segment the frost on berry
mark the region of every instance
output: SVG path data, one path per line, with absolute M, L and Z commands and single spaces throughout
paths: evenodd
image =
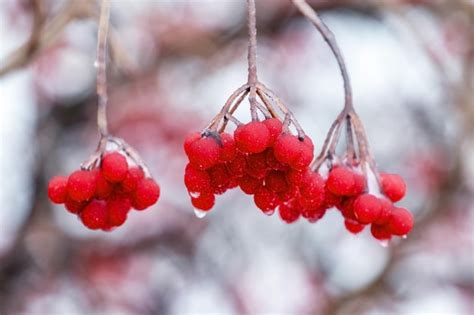
M 134 194 L 132 198 L 132 203 L 133 207 L 137 210 L 143 210 L 151 206 L 157 202 L 159 198 L 160 194 L 160 188 L 158 184 L 152 179 L 147 179 L 145 178 L 140 181 L 137 186 Z
M 112 182 L 119 182 L 123 180 L 126 176 L 128 171 L 128 164 L 126 158 L 121 154 L 117 152 L 112 152 L 104 155 L 101 166 L 101 170 L 103 175 L 107 181 Z
M 328 190 L 334 194 L 341 196 L 348 196 L 352 194 L 354 189 L 355 183 L 355 179 L 353 175 L 353 172 L 348 169 L 344 167 L 336 167 L 331 170 L 326 183 Z
M 80 217 L 84 225 L 90 229 L 95 230 L 99 229 L 106 228 L 108 223 L 107 207 L 105 201 L 93 200 L 84 208 L 80 214 Z
M 253 121 L 247 124 L 242 125 L 237 128 L 234 133 L 234 137 L 237 148 L 244 153 L 258 153 L 264 151 L 270 143 L 271 139 L 269 130 L 264 123 L 257 121 Z
M 185 171 L 184 180 L 186 188 L 191 192 L 198 192 L 209 191 L 211 188 L 211 182 L 209 174 L 205 171 L 200 170 L 194 167 L 190 164 L 187 164 Z
M 353 207 L 354 214 L 358 222 L 365 224 L 371 223 L 375 221 L 379 216 L 381 212 L 382 208 L 379 200 L 376 196 L 369 194 L 364 194 L 359 196 L 354 200 Z
M 212 193 L 208 192 L 204 192 L 199 194 L 199 196 L 191 198 L 192 205 L 197 209 L 201 210 L 206 211 L 210 210 L 214 205 L 215 201 L 215 195 Z
M 400 208 L 394 207 L 392 211 L 388 224 L 388 230 L 393 234 L 399 236 L 403 236 L 409 233 L 413 227 L 414 223 L 414 219 L 412 214 L 408 210 L 404 208 Z
M 406 185 L 402 177 L 396 174 L 381 173 L 380 175 L 381 179 L 382 189 L 385 194 L 392 202 L 396 202 L 402 199 L 405 195 L 406 189 Z
M 188 145 L 187 153 L 190 163 L 195 167 L 200 169 L 205 170 L 217 164 L 219 160 L 221 150 L 219 145 L 217 141 L 212 137 L 203 137 L 196 139 Z
M 257 207 L 262 210 L 265 214 L 269 215 L 273 214 L 275 208 L 277 207 L 278 203 L 278 195 L 275 193 L 264 187 L 260 187 L 257 191 L 254 196 L 254 201 Z
M 67 196 L 67 188 L 68 178 L 63 176 L 56 176 L 52 178 L 51 179 L 48 184 L 48 196 L 50 200 L 54 203 L 59 204 L 65 203 Z
M 289 224 L 294 222 L 299 219 L 299 218 L 301 214 L 299 208 L 293 203 L 287 203 L 279 206 L 279 212 L 280 218 L 284 221 Z
M 96 188 L 96 177 L 94 172 L 82 170 L 73 172 L 68 179 L 67 188 L 68 196 L 76 201 L 85 201 L 90 199 L 94 196 Z
M 236 154 L 236 147 L 234 139 L 232 135 L 224 132 L 220 134 L 221 147 L 220 148 L 219 161 L 222 162 L 229 162 L 233 160 Z

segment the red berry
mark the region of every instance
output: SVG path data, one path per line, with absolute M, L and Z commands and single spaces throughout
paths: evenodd
M 274 192 L 271 191 L 264 187 L 260 187 L 257 191 L 254 196 L 254 201 L 257 207 L 261 209 L 265 214 L 269 215 L 273 214 L 274 210 L 278 205 L 278 195 Z
M 377 239 L 382 241 L 389 240 L 390 240 L 392 235 L 391 234 L 386 225 L 380 225 L 372 224 L 371 227 L 371 234 Z
M 204 138 L 200 138 L 189 145 L 188 153 L 188 157 L 191 164 L 196 167 L 203 170 L 207 169 L 215 165 L 219 161 L 220 153 L 220 146 L 214 138 L 210 137 L 206 137 Z
M 290 162 L 290 166 L 295 169 L 303 169 L 309 166 L 311 163 L 313 159 L 314 155 L 313 150 L 314 152 L 314 146 L 311 140 L 308 136 L 305 136 L 304 140 L 300 142 L 299 146 L 300 148 L 300 152 L 298 157 L 294 160 Z
M 354 214 L 358 222 L 365 224 L 371 223 L 375 221 L 379 216 L 382 209 L 379 199 L 373 195 L 369 194 L 364 194 L 357 197 L 354 202 L 353 206 Z
M 354 181 L 354 185 L 351 194 L 352 196 L 356 196 L 362 194 L 366 189 L 366 180 L 364 175 L 353 172 Z
M 297 137 L 290 134 L 283 133 L 276 139 L 273 148 L 275 157 L 279 162 L 290 164 L 294 161 L 299 158 L 302 149 L 300 140 Z
M 380 173 L 382 189 L 385 194 L 392 202 L 396 202 L 400 200 L 405 196 L 406 190 L 406 185 L 402 177 L 396 174 Z
M 234 137 L 236 144 L 237 148 L 244 153 L 258 153 L 264 151 L 268 146 L 270 142 L 270 133 L 267 127 L 261 122 L 257 121 L 253 121 L 247 124 L 242 125 L 237 128 L 234 133 Z
M 128 170 L 128 171 L 126 176 L 122 182 L 120 183 L 123 192 L 127 194 L 134 192 L 138 184 L 144 177 L 144 173 L 142 169 L 138 167 L 133 167 Z
M 383 198 L 379 198 L 379 200 L 381 207 L 381 211 L 379 217 L 373 222 L 378 225 L 383 225 L 387 224 L 391 216 L 393 205 L 390 201 L 382 197 Z
M 218 164 L 208 170 L 211 181 L 211 187 L 213 191 L 213 193 L 218 194 L 222 194 L 226 191 L 228 187 L 230 182 L 231 176 L 227 170 L 226 166 L 223 164 Z
M 279 206 L 279 213 L 282 220 L 289 224 L 295 222 L 300 216 L 300 212 L 297 207 L 296 207 L 291 203 L 286 203 L 288 204 L 283 204 Z
M 282 172 L 277 171 L 273 171 L 269 173 L 268 173 L 266 177 L 265 178 L 265 186 L 270 190 L 277 193 L 281 193 L 287 190 L 288 188 L 288 184 L 286 180 L 285 174 Z
M 215 203 L 215 198 L 214 194 L 207 192 L 199 193 L 201 194 L 197 197 L 193 197 L 192 196 L 191 201 L 194 207 L 201 210 L 206 211 L 210 210 L 214 205 Z
M 156 203 L 159 198 L 160 194 L 160 188 L 158 184 L 152 179 L 142 179 L 138 184 L 134 194 L 132 202 L 133 206 L 136 210 L 143 210 L 147 208 Z
M 268 168 L 275 170 L 284 171 L 288 170 L 288 165 L 285 164 L 277 160 L 274 154 L 274 152 L 272 148 L 270 148 L 265 151 L 266 153 L 266 164 Z
M 108 220 L 106 204 L 105 201 L 93 200 L 81 211 L 80 217 L 84 225 L 90 229 L 94 230 L 103 228 L 107 226 Z
M 327 210 L 321 207 L 310 207 L 308 208 L 303 208 L 303 210 L 301 212 L 303 217 L 307 219 L 310 223 L 314 223 L 321 219 L 325 214 Z
M 337 206 L 337 207 L 341 212 L 341 213 L 345 219 L 349 219 L 354 221 L 358 221 L 357 220 L 354 214 L 353 203 L 354 205 L 354 198 L 345 198 L 341 200 L 341 201 Z
M 246 174 L 247 164 L 246 157 L 242 154 L 238 153 L 235 157 L 231 162 L 227 164 L 228 169 L 231 175 L 236 178 L 244 176 Z
M 188 134 L 185 139 L 184 144 L 184 150 L 187 156 L 188 155 L 189 157 L 190 148 L 193 143 L 201 138 L 201 136 L 199 132 L 193 132 L 195 133 Z
M 273 144 L 282 131 L 283 125 L 281 121 L 275 118 L 268 118 L 263 121 L 263 123 L 267 128 L 270 134 L 270 138 L 269 145 L 273 145 Z
M 266 151 L 254 154 L 249 154 L 247 157 L 247 164 L 249 168 L 254 169 L 267 169 L 268 167 L 267 162 Z
M 113 189 L 113 185 L 105 179 L 105 178 L 100 170 L 95 170 L 96 178 L 96 186 L 95 197 L 99 199 L 106 199 L 111 194 Z
M 336 195 L 329 191 L 326 186 L 324 190 L 324 206 L 328 209 L 336 206 L 340 204 L 342 200 L 343 197 Z
M 232 135 L 224 132 L 220 134 L 220 138 L 222 146 L 221 145 L 220 150 L 219 161 L 222 162 L 228 162 L 233 160 L 236 154 L 236 148 L 234 139 Z
M 395 207 L 392 209 L 392 213 L 388 223 L 388 229 L 391 233 L 395 235 L 402 236 L 408 234 L 412 229 L 414 224 L 414 220 L 413 216 L 410 211 L 404 208 L 399 208 Z
M 131 208 L 131 204 L 129 199 L 125 197 L 116 197 L 108 200 L 107 205 L 108 225 L 116 227 L 122 225 L 126 221 L 128 213 Z
M 244 193 L 249 194 L 255 194 L 259 187 L 262 186 L 262 181 L 256 178 L 247 175 L 242 177 L 239 180 L 239 186 Z
M 94 196 L 96 188 L 96 177 L 95 173 L 90 171 L 79 170 L 74 172 L 69 176 L 67 186 L 68 196 L 75 200 L 80 202 L 88 200 Z
M 211 180 L 209 174 L 205 171 L 200 170 L 195 168 L 190 164 L 188 164 L 185 169 L 184 180 L 186 188 L 191 192 L 198 192 L 207 191 L 211 189 Z
M 59 204 L 61 204 L 65 202 L 67 197 L 67 188 L 68 178 L 63 176 L 56 176 L 52 178 L 51 178 L 48 184 L 48 196 L 50 200 L 54 203 Z
M 348 231 L 354 234 L 357 234 L 361 232 L 365 227 L 365 225 L 349 219 L 346 219 L 344 222 L 345 226 L 347 230 Z
M 352 171 L 344 167 L 334 167 L 330 172 L 326 184 L 328 190 L 334 194 L 341 196 L 347 196 L 352 194 L 355 184 L 355 180 Z
M 65 208 L 71 213 L 75 214 L 80 213 L 87 204 L 88 203 L 84 201 L 82 202 L 77 201 L 69 197 L 67 197 L 65 203 Z
M 128 164 L 126 158 L 121 154 L 117 152 L 112 152 L 104 155 L 101 165 L 102 174 L 108 181 L 113 182 L 119 182 L 123 180 L 126 176 L 128 171 Z

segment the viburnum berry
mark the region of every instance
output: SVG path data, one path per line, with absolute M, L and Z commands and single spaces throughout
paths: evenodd
M 354 214 L 358 222 L 365 224 L 371 223 L 375 221 L 379 216 L 381 212 L 382 208 L 379 200 L 376 196 L 369 194 L 364 194 L 359 196 L 354 200 L 353 207 Z
M 145 177 L 144 173 L 142 169 L 138 167 L 133 167 L 128 170 L 128 171 L 126 176 L 120 184 L 121 188 L 123 192 L 128 194 L 134 192 L 139 182 Z
M 110 182 L 119 182 L 123 180 L 126 176 L 128 171 L 128 164 L 126 158 L 121 154 L 117 152 L 112 152 L 104 155 L 101 166 L 101 170 L 104 177 Z
M 68 179 L 67 188 L 68 196 L 73 199 L 80 202 L 85 201 L 90 199 L 94 196 L 96 189 L 96 176 L 94 172 L 82 170 L 73 172 Z
M 348 196 L 352 194 L 354 189 L 355 181 L 352 171 L 344 167 L 334 167 L 329 173 L 328 178 L 326 184 L 328 190 L 334 194 L 341 196 Z
M 273 145 L 278 136 L 282 133 L 283 125 L 281 121 L 275 118 L 269 118 L 264 120 L 263 119 L 263 123 L 267 128 L 268 129 L 270 136 L 269 145 Z
M 215 196 L 213 193 L 205 192 L 201 192 L 203 193 L 199 193 L 199 196 L 191 198 L 191 201 L 194 207 L 200 210 L 207 211 L 211 209 L 214 206 L 215 202 Z
M 406 185 L 402 177 L 396 174 L 381 173 L 380 175 L 381 181 L 382 189 L 384 193 L 392 202 L 396 202 L 400 200 L 405 196 L 406 190 Z
M 261 122 L 257 121 L 253 121 L 247 124 L 242 125 L 237 128 L 234 133 L 234 137 L 236 144 L 237 148 L 244 153 L 259 153 L 265 150 L 269 145 L 271 140 L 271 136 L 269 131 L 265 124 Z
M 190 164 L 187 164 L 185 171 L 184 180 L 186 188 L 191 192 L 198 192 L 209 191 L 211 188 L 211 182 L 209 174 L 205 171 L 200 170 L 194 167 Z
M 295 222 L 299 218 L 301 214 L 298 208 L 294 204 L 290 203 L 285 203 L 281 205 L 280 205 L 278 211 L 279 209 L 279 214 L 282 220 L 289 224 Z
M 217 141 L 211 136 L 207 137 L 202 137 L 197 139 L 193 142 L 187 145 L 187 153 L 190 163 L 194 166 L 200 169 L 205 170 L 217 164 L 219 160 L 221 150 L 219 145 Z
M 232 135 L 224 132 L 220 134 L 221 147 L 220 150 L 219 161 L 222 162 L 229 162 L 233 160 L 236 154 L 236 147 L 234 139 Z
M 51 179 L 48 184 L 48 196 L 52 202 L 57 204 L 61 204 L 66 202 L 67 194 L 67 188 L 68 178 L 63 176 L 56 176 L 52 178 Z
M 119 197 L 112 198 L 108 200 L 106 205 L 107 209 L 107 219 L 108 224 L 112 227 L 117 227 L 122 225 L 126 221 L 128 213 L 131 208 L 131 204 L 130 200 L 126 197 L 121 196 Z
M 265 178 L 265 186 L 270 190 L 274 192 L 279 193 L 286 191 L 288 188 L 288 184 L 286 180 L 285 174 L 282 172 L 277 171 L 273 171 L 269 173 L 268 173 L 266 177 Z
M 247 194 L 255 194 L 258 189 L 262 184 L 261 180 L 259 180 L 256 178 L 247 175 L 240 178 L 239 179 L 239 186 L 244 193 Z
M 290 164 L 299 158 L 302 149 L 300 140 L 296 136 L 286 133 L 282 133 L 275 141 L 273 148 L 275 157 L 279 161 L 283 163 Z
M 82 202 L 77 201 L 69 197 L 67 197 L 65 203 L 65 207 L 70 213 L 77 214 L 81 212 L 83 208 L 87 205 L 87 202 L 84 201 Z
M 107 209 L 105 201 L 93 200 L 80 212 L 80 217 L 84 225 L 90 229 L 95 230 L 107 227 L 108 222 L 108 218 Z
M 273 214 L 274 210 L 278 205 L 278 195 L 275 193 L 264 187 L 260 187 L 256 192 L 254 195 L 254 201 L 257 207 L 262 210 L 265 214 Z
M 394 207 L 392 210 L 391 216 L 388 223 L 388 229 L 393 235 L 401 236 L 405 235 L 409 233 L 413 227 L 414 223 L 413 215 L 407 209 Z
M 386 225 L 380 225 L 372 224 L 371 227 L 371 233 L 374 237 L 375 238 L 382 241 L 389 240 L 390 240 L 392 236 L 391 233 Z
M 379 198 L 380 206 L 381 204 L 381 209 L 379 217 L 373 222 L 378 225 L 383 225 L 387 224 L 391 216 L 393 205 L 390 201 L 384 198 Z
M 137 210 L 143 210 L 147 208 L 156 203 L 159 198 L 160 194 L 160 187 L 153 179 L 149 179 L 145 178 L 140 181 L 137 186 L 133 196 L 132 203 L 133 207 Z
M 308 222 L 313 223 L 317 222 L 320 219 L 325 215 L 326 211 L 327 210 L 321 207 L 304 207 L 301 211 L 302 216 L 308 220 Z
M 103 200 L 110 196 L 113 190 L 113 184 L 107 181 L 100 170 L 95 170 L 96 178 L 96 186 L 95 197 Z
M 361 232 L 365 227 L 365 225 L 353 220 L 347 219 L 343 221 L 345 222 L 344 223 L 346 230 L 350 232 L 350 233 L 357 234 Z
M 225 192 L 229 186 L 230 180 L 231 178 L 229 173 L 227 170 L 226 166 L 222 164 L 219 164 L 215 166 L 208 170 L 210 179 L 211 181 L 211 187 L 213 191 L 214 194 L 221 194 Z

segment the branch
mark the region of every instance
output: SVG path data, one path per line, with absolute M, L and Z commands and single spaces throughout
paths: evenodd
M 107 119 L 106 112 L 108 98 L 107 91 L 106 63 L 107 61 L 107 36 L 109 23 L 110 7 L 110 0 L 102 0 L 101 9 L 99 20 L 98 33 L 97 58 L 96 60 L 97 72 L 97 81 L 96 83 L 98 99 L 98 106 L 97 121 L 99 132 L 102 138 L 107 137 L 108 135 Z
M 248 84 L 250 87 L 249 101 L 250 101 L 252 121 L 258 120 L 256 109 L 257 105 L 256 93 L 257 93 L 256 85 L 258 81 L 257 77 L 256 56 L 256 52 L 257 42 L 256 37 L 257 33 L 256 26 L 256 13 L 255 0 L 247 0 L 248 8 L 248 31 L 249 35 L 248 44 Z

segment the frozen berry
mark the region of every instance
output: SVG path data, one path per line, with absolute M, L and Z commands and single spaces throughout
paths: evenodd
M 297 137 L 290 134 L 283 133 L 276 139 L 273 148 L 276 159 L 283 163 L 289 164 L 296 160 L 300 156 L 301 152 L 301 142 Z
M 295 222 L 300 216 L 300 212 L 297 207 L 296 207 L 291 203 L 287 203 L 289 204 L 283 204 L 279 206 L 279 214 L 282 220 L 289 224 Z
M 273 144 L 282 131 L 283 125 L 281 121 L 275 118 L 268 118 L 263 121 L 263 123 L 267 128 L 270 134 L 270 138 L 269 145 L 273 145 Z
M 128 164 L 126 158 L 121 154 L 117 152 L 112 152 L 104 155 L 102 160 L 101 167 L 102 173 L 107 180 L 111 182 L 119 182 L 123 180 L 126 176 L 128 171 Z
M 76 214 L 80 213 L 87 204 L 87 202 L 85 201 L 80 202 L 73 199 L 69 197 L 67 197 L 65 203 L 65 208 L 71 213 Z
M 99 199 L 106 199 L 112 192 L 113 188 L 113 184 L 107 181 L 100 170 L 95 170 L 96 178 L 96 188 L 95 197 Z
M 61 204 L 65 202 L 67 197 L 67 188 L 68 178 L 63 176 L 56 176 L 52 178 L 51 178 L 48 184 L 48 196 L 50 200 L 54 203 L 59 204 Z
M 381 209 L 379 217 L 373 222 L 378 225 L 383 225 L 387 224 L 391 216 L 393 205 L 390 201 L 382 197 L 383 198 L 379 198 L 380 206 L 381 204 Z
M 286 180 L 285 174 L 282 172 L 277 171 L 273 171 L 269 173 L 268 173 L 266 177 L 265 178 L 265 186 L 270 190 L 274 192 L 279 193 L 286 191 L 288 188 L 288 184 Z
M 188 157 L 191 164 L 196 167 L 203 170 L 207 169 L 215 165 L 219 161 L 220 153 L 220 147 L 216 140 L 212 137 L 206 137 L 198 139 L 189 145 L 188 152 Z
M 125 197 L 116 197 L 108 200 L 107 205 L 108 225 L 116 227 L 120 226 L 126 221 L 128 212 L 131 208 L 131 204 L 129 199 Z
M 184 144 L 184 150 L 187 156 L 188 155 L 189 157 L 189 154 L 191 146 L 193 143 L 201 138 L 201 136 L 199 132 L 193 132 L 195 133 L 188 134 L 185 139 Z
M 200 210 L 207 211 L 211 209 L 214 206 L 215 202 L 215 198 L 214 194 L 207 192 L 203 192 L 205 193 L 200 193 L 199 196 L 191 198 L 191 201 L 194 207 Z
M 156 203 L 159 198 L 160 194 L 160 188 L 158 184 L 152 179 L 142 179 L 138 184 L 134 194 L 132 202 L 133 206 L 136 210 L 143 210 L 147 208 Z
M 236 154 L 236 148 L 234 139 L 232 135 L 227 133 L 221 133 L 220 136 L 221 143 L 219 159 L 220 162 L 228 162 L 233 160 Z
M 344 167 L 334 167 L 329 173 L 326 185 L 329 191 L 336 195 L 345 196 L 351 195 L 353 191 L 355 183 L 354 177 L 352 171 Z
M 392 209 L 392 213 L 388 223 L 388 227 L 390 232 L 395 235 L 402 236 L 408 234 L 411 230 L 413 228 L 414 222 L 413 216 L 410 211 L 404 208 L 399 208 L 395 207 Z
M 354 202 L 353 206 L 354 214 L 358 222 L 365 224 L 371 223 L 375 221 L 379 216 L 381 212 L 381 205 L 379 200 L 376 196 L 369 194 L 364 194 L 357 197 Z
M 260 187 L 257 191 L 254 196 L 254 201 L 257 207 L 261 209 L 264 213 L 269 215 L 273 213 L 278 204 L 278 195 L 274 192 L 271 191 L 264 187 Z
M 351 233 L 356 234 L 360 233 L 365 227 L 365 225 L 357 222 L 358 221 L 349 220 L 347 218 L 344 222 L 344 224 L 348 232 L 349 231 Z
M 80 202 L 88 200 L 94 196 L 96 187 L 96 176 L 94 172 L 82 170 L 79 170 L 74 172 L 69 176 L 67 186 L 68 196 L 75 200 Z
M 396 174 L 381 173 L 381 181 L 382 189 L 385 194 L 392 202 L 396 202 L 400 200 L 405 196 L 406 190 L 406 185 L 402 177 Z
M 380 225 L 372 224 L 371 227 L 371 233 L 374 237 L 375 238 L 382 241 L 390 240 L 392 235 L 391 234 L 386 225 Z
M 135 191 L 136 188 L 138 184 L 144 177 L 144 173 L 142 169 L 138 167 L 133 167 L 128 170 L 128 171 L 126 176 L 122 182 L 120 183 L 123 192 L 129 194 Z
M 262 184 L 262 181 L 256 178 L 247 175 L 240 178 L 239 179 L 239 186 L 244 193 L 247 194 L 255 194 L 258 189 Z
M 187 164 L 185 171 L 184 180 L 186 188 L 191 192 L 198 192 L 207 191 L 211 189 L 211 182 L 209 174 L 205 171 L 194 168 L 191 164 Z
M 226 191 L 228 187 L 230 182 L 231 176 L 227 170 L 226 166 L 223 164 L 218 164 L 208 170 L 209 176 L 211 180 L 211 187 L 213 191 L 213 193 L 218 194 L 222 194 Z
M 268 146 L 270 142 L 270 133 L 267 127 L 261 122 L 257 121 L 253 121 L 247 124 L 242 125 L 237 128 L 234 133 L 234 138 L 238 149 L 245 153 L 258 153 L 264 151 Z
M 108 220 L 106 204 L 105 201 L 93 200 L 81 211 L 80 217 L 84 225 L 90 229 L 95 230 L 103 228 L 107 226 Z

